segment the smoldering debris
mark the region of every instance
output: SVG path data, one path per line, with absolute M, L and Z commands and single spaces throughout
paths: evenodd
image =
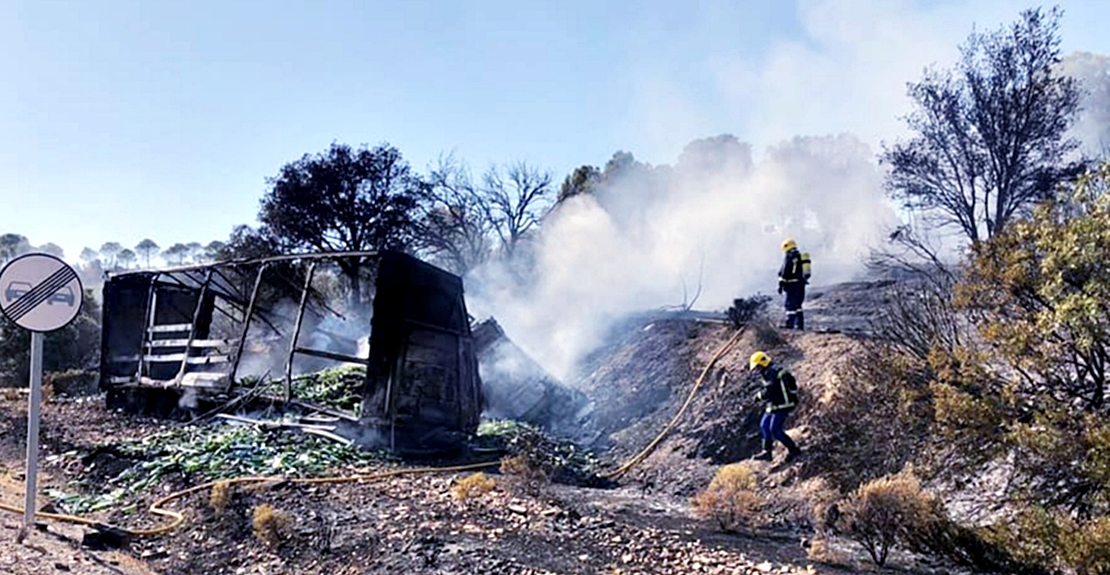
M 495 319 L 491 317 L 475 326 L 473 330 L 481 380 L 486 401 L 484 418 L 513 420 L 534 425 L 556 435 L 581 439 L 584 432 L 590 428 L 589 421 L 592 410 L 589 400 L 583 393 L 564 385 L 550 375 L 510 339 Z

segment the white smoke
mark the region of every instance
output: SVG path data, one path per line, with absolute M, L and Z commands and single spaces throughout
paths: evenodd
M 264 316 L 280 330 L 280 335 L 257 317 L 252 321 L 248 342 L 237 372 L 237 378 L 252 376 L 260 377 L 268 373 L 270 378 L 279 379 L 283 377 L 288 359 L 289 347 L 297 315 L 299 302 L 284 300 L 266 311 Z M 305 312 L 298 340 L 299 347 L 353 356 L 365 359 L 369 354 L 369 339 L 372 308 L 368 305 L 358 314 L 345 314 L 342 318 L 310 303 Z M 359 364 L 340 362 L 297 353 L 294 357 L 292 374 L 297 375 L 327 368 Z M 333 300 L 326 303 L 331 307 L 338 307 L 339 302 Z
M 575 195 L 546 218 L 535 245 L 536 282 L 527 291 L 516 288 L 503 269 L 488 266 L 468 278 L 472 311 L 496 316 L 514 340 L 553 375 L 567 381 L 581 357 L 599 345 L 610 322 L 629 312 L 690 302 L 701 285 L 696 308 L 724 310 L 734 298 L 775 290 L 783 237 L 793 237 L 814 260 L 814 283 L 823 284 L 852 279 L 868 249 L 897 221 L 881 190 L 881 176 L 872 151 L 856 138 L 845 136 L 818 138 L 798 138 L 771 148 L 764 160 L 754 163 L 750 147 L 726 136 L 692 143 L 675 165 L 640 169 L 592 195 Z
M 1082 152 L 1092 156 L 1110 156 L 1110 58 L 1104 55 L 1085 52 L 1070 54 L 1061 61 L 1060 71 L 1079 80 L 1083 93 L 1081 101 L 1081 109 L 1071 134 L 1082 142 Z

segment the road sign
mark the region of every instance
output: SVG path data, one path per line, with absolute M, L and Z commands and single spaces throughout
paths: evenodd
M 50 332 L 64 327 L 76 317 L 81 307 L 83 292 L 81 282 L 73 268 L 60 259 L 47 254 L 33 253 L 17 257 L 9 262 L 0 273 L 0 309 L 7 318 L 19 326 L 34 332 Z
M 23 528 L 17 537 L 22 541 L 33 524 L 36 505 L 40 410 L 42 395 L 42 370 L 43 334 L 63 328 L 77 316 L 82 305 L 83 289 L 76 272 L 62 260 L 47 254 L 34 253 L 20 256 L 8 262 L 0 272 L 0 310 L 9 320 L 31 332 L 28 429 L 27 434 L 27 464 Z

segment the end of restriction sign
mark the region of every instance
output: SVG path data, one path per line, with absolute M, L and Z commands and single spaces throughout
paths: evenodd
M 45 253 L 31 253 L 16 257 L 7 263 L 0 272 L 0 310 L 11 321 L 17 325 L 33 332 L 45 333 L 64 328 L 79 314 L 83 299 L 83 287 L 75 270 L 61 259 Z

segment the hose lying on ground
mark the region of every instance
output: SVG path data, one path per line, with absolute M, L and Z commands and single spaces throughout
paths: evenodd
M 36 518 L 87 526 L 102 531 L 112 531 L 132 538 L 161 536 L 180 526 L 185 520 L 184 515 L 165 506 L 174 501 L 220 484 L 230 485 L 263 483 L 320 484 L 332 484 L 375 481 L 392 477 L 433 473 L 451 473 L 489 468 L 501 464 L 497 461 L 446 467 L 429 467 L 398 469 L 366 474 L 309 478 L 292 478 L 284 476 L 251 476 L 211 481 L 176 492 L 159 499 L 147 507 L 150 514 L 171 518 L 170 522 L 161 526 L 145 529 L 127 529 L 91 519 L 72 515 L 41 512 L 35 511 Z M 618 479 L 648 457 L 677 424 L 693 401 L 711 369 L 736 343 L 745 330 L 741 326 L 724 345 L 716 351 L 698 377 L 683 404 L 665 428 L 642 450 L 630 458 L 617 469 L 604 475 L 609 479 Z M 25 510 L 21 507 L 0 504 L 0 510 L 22 515 Z
M 617 469 L 604 476 L 610 479 L 618 479 L 623 476 L 629 471 L 648 457 L 677 424 L 697 394 L 703 383 L 705 378 L 719 359 L 724 356 L 739 339 L 745 328 L 741 327 L 733 335 L 712 357 L 700 374 L 682 406 L 663 430 L 642 450 L 630 458 Z
M 500 460 L 447 467 L 428 467 L 397 469 L 373 473 L 352 475 L 308 478 L 292 478 L 284 476 L 251 476 L 211 481 L 179 491 L 157 500 L 147 509 L 150 514 L 171 518 L 170 522 L 161 526 L 145 529 L 127 529 L 91 519 L 77 516 L 35 511 L 36 518 L 88 526 L 103 531 L 112 531 L 132 538 L 153 537 L 165 534 L 181 525 L 185 520 L 184 515 L 165 506 L 176 500 L 213 487 L 218 484 L 226 484 L 231 485 L 261 483 L 322 484 L 332 484 L 375 481 L 397 476 L 433 473 L 449 473 L 476 470 L 492 467 L 500 464 Z M 23 515 L 24 508 L 0 503 L 0 510 Z

